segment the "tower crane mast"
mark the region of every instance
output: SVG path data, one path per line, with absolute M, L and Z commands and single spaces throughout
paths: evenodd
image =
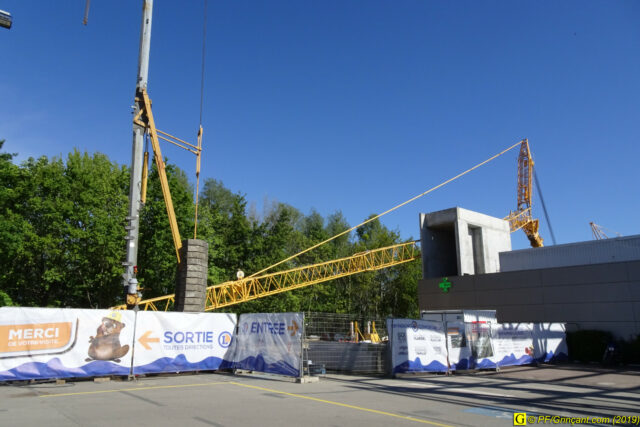
M 517 207 L 517 211 L 511 211 L 509 215 L 505 218 L 509 223 L 511 232 L 523 229 L 532 247 L 543 247 L 543 238 L 538 234 L 539 224 L 538 219 L 534 219 L 531 212 L 532 202 L 532 186 L 534 162 L 531 155 L 527 138 L 521 141 L 520 152 L 518 158 Z

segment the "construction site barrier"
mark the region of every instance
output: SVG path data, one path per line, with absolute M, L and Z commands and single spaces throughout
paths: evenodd
M 408 319 L 387 319 L 387 329 L 391 342 L 391 358 L 392 374 L 412 372 L 445 372 L 449 370 L 447 357 L 446 341 L 443 322 Z
M 162 373 L 181 372 L 203 370 L 217 370 L 228 365 L 224 362 L 230 360 L 230 349 L 236 324 L 236 314 L 226 313 L 212 313 L 138 312 L 136 323 L 136 343 L 133 367 L 133 374 Z
M 234 369 L 238 369 L 262 372 L 295 377 L 300 377 L 302 372 L 302 338 L 304 334 L 304 313 L 252 313 L 240 315 L 237 331 L 229 357 L 232 362 L 229 366 Z
M 227 354 L 231 345 L 236 324 L 236 315 L 223 313 L 167 313 L 95 310 L 1 307 L 0 312 L 0 381 L 86 377 L 113 375 L 123 376 L 152 373 L 162 373 L 222 369 L 231 362 Z
M 565 325 L 561 323 L 512 323 L 508 324 L 492 323 L 466 323 L 464 329 L 467 339 L 467 347 L 461 351 L 456 360 L 453 346 L 448 346 L 451 365 L 451 369 L 496 369 L 501 367 L 523 365 L 538 362 L 544 362 L 563 361 L 568 359 L 568 351 L 566 342 Z M 448 334 L 451 327 L 451 322 L 447 322 Z
M 232 368 L 299 377 L 303 372 L 303 354 L 311 352 L 312 344 L 343 347 L 317 349 L 314 358 L 305 357 L 310 372 L 312 360 L 329 351 L 337 353 L 339 359 L 357 357 L 366 359 L 367 371 L 381 372 L 387 364 L 384 343 L 373 343 L 371 339 L 360 342 L 340 342 L 336 333 L 333 337 L 334 342 L 304 341 L 305 321 L 303 313 L 243 314 L 237 323 L 235 314 L 219 313 L 178 313 L 2 307 L 0 311 L 0 381 L 7 381 L 115 375 L 119 376 Z M 446 322 L 406 319 L 388 319 L 386 323 L 390 346 L 390 367 L 392 374 L 408 372 L 443 372 L 467 369 L 490 369 L 513 365 L 568 359 L 564 323 L 534 323 L 500 324 L 482 321 L 472 322 Z M 341 371 L 360 364 L 335 364 L 328 359 L 322 362 L 329 369 Z M 346 346 L 358 351 L 345 353 Z M 371 331 L 370 337 L 378 336 Z
M 0 312 L 0 381 L 100 376 L 105 375 L 129 375 L 132 365 L 135 313 L 103 310 L 58 309 L 1 307 Z
M 496 369 L 502 367 L 528 364 L 536 362 L 545 362 L 567 360 L 568 356 L 564 323 L 524 323 L 504 324 L 485 322 L 446 322 L 406 319 L 387 319 L 387 326 L 391 344 L 392 366 L 392 374 L 414 372 L 440 372 L 470 369 Z

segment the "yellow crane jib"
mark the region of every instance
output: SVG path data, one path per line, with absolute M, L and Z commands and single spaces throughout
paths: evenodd
M 300 288 L 366 271 L 373 271 L 405 263 L 420 258 L 417 242 L 413 241 L 362 252 L 352 256 L 325 262 L 260 276 L 250 277 L 211 286 L 207 288 L 205 311 L 209 311 L 228 306 Z M 168 311 L 174 306 L 175 294 L 139 301 L 139 310 Z M 127 309 L 123 304 L 113 309 Z

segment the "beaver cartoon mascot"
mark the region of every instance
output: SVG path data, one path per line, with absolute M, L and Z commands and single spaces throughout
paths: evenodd
M 123 356 L 126 355 L 129 349 L 129 345 L 121 346 L 119 337 L 122 330 L 126 325 L 120 321 L 123 319 L 121 313 L 115 311 L 102 319 L 102 324 L 97 328 L 96 337 L 91 336 L 89 339 L 90 346 L 88 352 L 89 357 L 84 361 L 101 360 L 111 360 L 118 363 Z

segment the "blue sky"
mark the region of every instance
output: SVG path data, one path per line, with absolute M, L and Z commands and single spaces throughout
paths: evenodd
M 313 208 L 325 216 L 340 209 L 352 225 L 387 209 L 451 177 L 524 138 L 529 139 L 557 243 L 591 240 L 589 220 L 626 235 L 639 234 L 640 82 L 640 3 L 635 1 L 482 1 L 209 1 L 203 126 L 205 130 L 202 177 L 222 180 L 233 192 L 242 192 L 260 213 L 265 200 L 286 202 L 308 214 Z M 88 27 L 81 24 L 85 1 L 63 2 L 0 0 L 0 8 L 13 13 L 13 29 L 0 29 L 0 138 L 6 139 L 5 151 L 20 153 L 19 161 L 31 156 L 64 156 L 73 149 L 104 153 L 120 164 L 131 163 L 131 109 L 136 77 L 141 8 L 139 1 L 92 0 Z M 149 88 L 158 127 L 184 139 L 195 140 L 199 118 L 203 1 L 154 1 Z M 383 218 L 383 223 L 406 237 L 419 237 L 418 214 L 458 206 L 503 218 L 516 204 L 516 150 L 471 174 Z M 193 176 L 195 159 L 167 144 L 162 153 Z M 533 214 L 542 220 L 541 233 L 549 245 L 551 240 L 537 195 Z M 512 235 L 513 248 L 529 247 L 520 231 Z

